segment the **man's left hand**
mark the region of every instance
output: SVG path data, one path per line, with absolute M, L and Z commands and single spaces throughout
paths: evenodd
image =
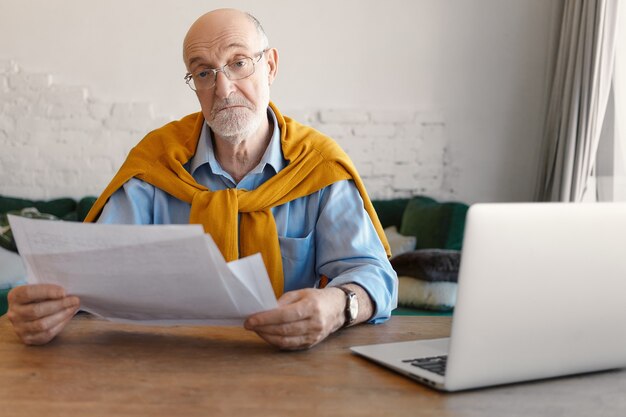
M 342 326 L 344 321 L 345 295 L 340 289 L 329 287 L 323 289 L 306 289 L 291 291 L 284 294 L 278 299 L 278 308 L 258 313 L 248 317 L 244 324 L 245 329 L 254 331 L 267 342 L 282 349 L 289 350 L 295 350 L 313 347 Z

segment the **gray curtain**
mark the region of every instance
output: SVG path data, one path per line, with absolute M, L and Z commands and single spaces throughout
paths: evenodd
M 549 98 L 548 111 L 545 125 L 538 183 L 536 197 L 537 201 L 553 201 L 576 202 L 581 201 L 595 166 L 597 149 L 612 81 L 614 64 L 618 0 L 565 0 L 555 69 Z

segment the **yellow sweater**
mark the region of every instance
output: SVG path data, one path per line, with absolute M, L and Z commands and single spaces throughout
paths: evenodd
M 283 154 L 288 163 L 286 167 L 255 190 L 232 189 L 213 191 L 197 183 L 184 166 L 195 153 L 204 119 L 201 113 L 192 114 L 149 133 L 137 146 L 132 149 L 123 165 L 95 203 L 85 220 L 90 223 L 97 219 L 110 196 L 126 182 L 133 177 L 143 180 L 181 200 L 191 204 L 189 223 L 203 225 L 205 232 L 212 236 L 227 261 L 260 252 L 266 265 L 273 289 L 278 298 L 283 292 L 283 279 L 282 262 L 276 226 L 271 208 L 310 194 L 340 180 L 352 179 L 360 192 L 366 209 L 389 256 L 390 252 L 383 230 L 360 177 L 348 156 L 333 140 L 313 129 L 281 115 L 274 103 L 269 103 L 277 118 L 281 134 L 281 143 Z M 241 224 L 237 224 L 240 212 Z

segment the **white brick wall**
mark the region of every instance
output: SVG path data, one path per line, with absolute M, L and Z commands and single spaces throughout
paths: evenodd
M 0 194 L 27 198 L 42 199 L 68 196 L 77 198 L 86 195 L 96 195 L 104 188 L 121 164 L 131 147 L 149 131 L 163 124 L 163 120 L 153 117 L 151 105 L 139 103 L 106 103 L 90 97 L 85 87 L 55 84 L 51 75 L 26 72 L 10 61 L 0 61 Z
M 456 187 L 459 172 L 451 158 L 446 137 L 445 121 L 442 113 L 438 111 L 424 111 L 400 109 L 356 109 L 344 110 L 320 109 L 316 111 L 299 111 L 294 113 L 309 115 L 309 122 L 312 126 L 334 138 L 343 147 L 353 160 L 362 177 L 371 197 L 378 199 L 401 197 L 423 194 L 446 200 L 456 199 L 457 191 Z
M 50 74 L 27 73 L 11 61 L 0 61 L 0 194 L 28 198 L 43 199 L 68 196 L 77 198 L 86 195 L 97 195 L 109 181 L 123 161 L 128 151 L 149 131 L 166 123 L 168 118 L 154 116 L 151 105 L 144 103 L 108 103 L 90 96 L 86 88 L 56 84 Z M 455 199 L 457 171 L 448 151 L 444 118 L 442 112 L 386 109 L 301 109 L 291 111 L 285 110 L 285 114 L 303 123 L 309 124 L 332 137 L 347 151 L 359 171 L 372 198 L 405 197 L 418 194 L 425 194 L 444 199 Z

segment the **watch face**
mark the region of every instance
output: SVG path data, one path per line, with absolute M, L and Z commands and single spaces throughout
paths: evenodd
M 339 286 L 338 288 L 344 292 L 346 296 L 346 303 L 344 313 L 345 317 L 345 321 L 344 326 L 348 326 L 352 324 L 356 321 L 358 314 L 358 299 L 356 293 L 346 288 Z
M 358 308 L 356 304 L 352 304 L 350 307 L 350 315 L 352 320 L 355 320 L 358 314 Z
M 354 321 L 357 317 L 358 313 L 358 305 L 357 301 L 356 294 L 351 294 L 348 308 L 350 317 L 350 321 Z

